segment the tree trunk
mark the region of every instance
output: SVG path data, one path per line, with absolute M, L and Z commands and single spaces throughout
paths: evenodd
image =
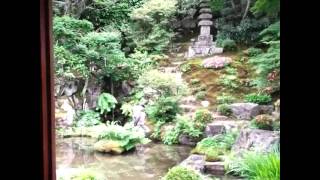
M 113 81 L 114 80 L 110 79 L 110 85 L 111 93 L 114 97 L 114 86 Z M 114 121 L 114 109 L 112 109 L 112 121 Z
M 245 19 L 248 13 L 250 7 L 251 1 L 252 0 L 247 0 L 246 8 L 243 16 L 242 19 L 243 21 Z

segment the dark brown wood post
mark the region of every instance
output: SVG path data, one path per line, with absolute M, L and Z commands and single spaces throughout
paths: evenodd
M 53 65 L 52 42 L 52 4 L 51 0 L 40 0 L 40 42 L 41 64 L 41 118 L 42 140 L 43 176 L 43 180 L 56 180 L 55 153 L 55 132 L 54 109 L 54 83 L 53 85 L 54 75 L 53 73 L 54 69 Z

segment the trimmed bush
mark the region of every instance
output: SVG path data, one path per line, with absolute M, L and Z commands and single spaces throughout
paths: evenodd
M 220 104 L 222 105 L 218 105 L 217 110 L 220 114 L 227 116 L 230 116 L 232 112 L 230 107 L 228 106 L 230 105 L 224 104 Z
M 271 96 L 269 95 L 259 94 L 253 93 L 245 96 L 245 101 L 247 102 L 256 103 L 262 105 L 270 103 L 272 100 Z
M 233 51 L 237 50 L 237 47 L 235 41 L 230 39 L 227 39 L 222 42 L 222 47 L 223 47 L 225 51 Z
M 202 180 L 201 176 L 196 172 L 195 171 L 182 166 L 178 166 L 171 168 L 164 178 L 161 179 L 163 180 Z

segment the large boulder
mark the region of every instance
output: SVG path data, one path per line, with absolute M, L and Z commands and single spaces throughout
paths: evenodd
M 101 140 L 97 142 L 94 145 L 94 150 L 99 151 L 97 152 L 107 153 L 120 154 L 124 152 L 124 150 L 117 141 L 107 140 Z
M 207 58 L 203 60 L 202 65 L 203 67 L 208 68 L 219 69 L 224 67 L 231 63 L 231 61 L 232 59 L 228 57 L 216 56 L 208 58 Z
M 234 103 L 228 106 L 231 108 L 232 113 L 233 117 L 234 115 L 237 119 L 250 120 L 256 116 L 260 114 L 260 108 L 258 104 L 252 103 Z
M 250 122 L 245 120 L 215 120 L 211 123 L 207 124 L 206 128 L 205 129 L 205 135 L 206 137 L 210 137 L 230 131 L 234 131 L 245 128 L 249 126 Z
M 232 148 L 232 151 L 236 153 L 241 153 L 241 152 L 246 150 L 250 151 L 265 152 L 269 152 L 273 149 L 274 145 L 276 145 L 280 143 L 280 132 L 278 131 L 272 131 L 257 129 L 243 129 L 240 133 L 235 143 Z
M 192 154 L 194 155 L 191 155 L 186 159 L 182 162 L 181 163 L 180 165 L 194 170 L 199 172 L 203 173 L 205 169 L 205 156 L 203 155 L 198 155 Z

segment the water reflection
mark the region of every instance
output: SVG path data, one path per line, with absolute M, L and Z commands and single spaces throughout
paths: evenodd
M 89 138 L 66 138 L 66 139 L 57 139 L 57 153 L 56 151 L 57 159 L 57 171 L 64 171 L 73 168 L 89 168 L 94 169 L 104 174 L 107 179 L 116 180 L 121 180 L 129 178 L 132 180 L 157 180 L 167 172 L 169 168 L 173 167 L 174 165 L 178 164 L 188 156 L 191 149 L 190 147 L 182 146 L 168 146 L 161 144 L 150 143 L 147 145 L 137 147 L 136 151 L 131 152 L 121 155 L 112 155 L 99 153 L 93 151 L 94 140 Z

